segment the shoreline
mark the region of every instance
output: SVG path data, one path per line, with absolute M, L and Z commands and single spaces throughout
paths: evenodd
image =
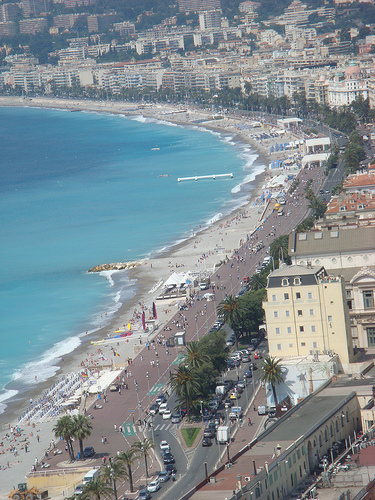
M 227 215 L 195 234 L 144 261 L 144 265 L 147 265 L 147 272 L 143 272 L 144 266 L 127 271 L 130 278 L 137 280 L 137 291 L 134 297 L 121 306 L 114 317 L 110 320 L 109 324 L 90 335 L 90 341 L 104 338 L 116 328 L 119 323 L 126 322 L 129 311 L 141 301 L 152 302 L 155 296 L 148 293 L 152 286 L 160 280 L 168 277 L 168 268 L 163 273 L 161 267 L 165 266 L 167 259 L 186 259 L 194 238 L 210 237 L 209 233 L 214 231 L 232 221 L 241 213 L 248 211 L 256 212 L 249 226 L 234 239 L 230 238 L 230 244 L 224 245 L 230 255 L 239 245 L 240 236 L 243 238 L 257 226 L 259 211 L 252 206 L 267 175 L 267 165 L 264 165 L 265 169 L 250 182 L 254 187 L 248 194 L 250 200 L 242 206 L 235 209 Z M 243 134 L 211 123 L 193 123 L 183 120 L 173 120 L 170 115 L 160 115 L 161 107 L 155 110 L 157 115 L 150 113 L 151 108 L 140 109 L 135 112 L 134 107 L 128 115 L 124 109 L 115 109 L 122 107 L 125 103 L 110 103 L 104 106 L 99 103 L 70 101 L 52 99 L 34 99 L 33 102 L 25 101 L 21 98 L 0 98 L 0 106 L 44 107 L 59 109 L 80 109 L 93 112 L 124 114 L 128 117 L 141 114 L 146 117 L 152 118 L 160 122 L 166 121 L 177 124 L 183 127 L 188 126 L 211 130 L 223 134 L 235 134 L 234 141 L 249 144 L 253 150 L 259 155 L 255 162 L 261 161 L 264 156 L 268 156 L 262 148 Z M 59 362 L 60 367 L 55 374 L 44 382 L 40 383 L 24 392 L 34 399 L 50 387 L 54 380 L 61 378 L 65 374 L 79 369 L 76 361 L 94 346 L 84 340 L 76 349 L 64 357 L 64 362 Z M 15 420 L 25 406 L 25 401 L 20 393 L 10 400 L 5 400 L 6 409 L 0 416 L 0 427 Z M 166 313 L 162 320 L 163 325 L 168 321 L 168 317 L 174 315 L 175 310 Z M 153 273 L 149 265 L 152 261 Z M 204 112 L 198 112 L 203 116 Z M 155 264 L 159 261 L 159 266 Z M 163 278 L 159 277 L 163 274 Z

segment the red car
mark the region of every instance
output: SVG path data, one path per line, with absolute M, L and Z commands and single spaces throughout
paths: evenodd
M 262 356 L 260 352 L 256 351 L 255 353 L 254 351 L 254 359 L 262 359 Z

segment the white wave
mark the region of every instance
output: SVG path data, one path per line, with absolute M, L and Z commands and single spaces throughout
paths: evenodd
M 74 336 L 57 343 L 43 354 L 40 359 L 38 359 L 24 365 L 13 374 L 13 380 L 21 381 L 27 385 L 35 384 L 35 381 L 42 382 L 55 375 L 59 368 L 58 364 L 60 361 L 62 356 L 66 355 L 73 351 L 82 343 L 78 336 Z
M 7 390 L 2 394 L 0 394 L 0 402 L 2 402 L 15 396 L 19 392 L 16 390 Z
M 131 120 L 140 122 L 141 123 L 145 123 L 149 120 L 147 118 L 142 115 L 136 115 L 138 116 L 134 116 L 130 118 Z
M 213 217 L 207 221 L 208 226 L 213 224 L 219 220 L 223 217 L 223 214 L 221 213 L 216 214 L 214 217 Z
M 117 271 L 111 270 L 108 271 L 102 271 L 99 273 L 100 275 L 105 277 L 108 281 L 109 282 L 111 287 L 114 286 L 114 282 L 112 276 L 113 273 Z

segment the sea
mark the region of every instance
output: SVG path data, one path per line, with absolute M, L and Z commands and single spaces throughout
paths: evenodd
M 232 135 L 214 132 L 193 126 L 184 127 L 146 117 L 26 107 L 0 107 L 0 413 L 4 413 L 10 400 L 24 397 L 25 392 L 55 375 L 64 356 L 70 353 L 79 346 L 83 335 L 93 333 L 112 319 L 122 305 L 136 294 L 138 284 L 123 271 L 108 275 L 88 273 L 88 269 L 98 264 L 136 260 L 152 256 L 189 237 L 200 228 L 206 227 L 245 203 L 253 188 L 251 181 L 265 168 L 255 152 L 247 145 L 235 141 Z M 233 173 L 233 176 L 207 180 L 177 182 L 178 177 Z

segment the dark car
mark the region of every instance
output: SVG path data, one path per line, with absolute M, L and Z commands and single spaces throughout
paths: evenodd
M 235 368 L 235 366 L 236 366 L 234 361 L 232 360 L 227 360 L 226 362 L 228 370 L 229 368 L 230 370 Z
M 163 457 L 163 460 L 164 464 L 171 464 L 175 463 L 175 460 L 172 454 L 170 453 L 165 453 Z
M 165 467 L 165 469 L 169 474 L 176 473 L 177 471 L 177 470 L 173 464 L 167 464 Z
M 147 489 L 144 489 L 139 492 L 139 493 L 136 500 L 150 500 L 151 498 L 151 496 Z
M 202 446 L 204 447 L 211 446 L 212 444 L 212 442 L 210 438 L 206 437 L 202 440 Z
M 95 451 L 93 447 L 86 447 L 83 452 L 84 458 L 89 458 L 94 456 L 95 455 Z
M 153 403 L 150 407 L 149 413 L 153 415 L 156 415 L 158 413 L 159 409 L 159 405 L 157 403 Z
M 252 371 L 248 370 L 244 373 L 244 376 L 247 378 L 252 378 Z
M 215 429 L 210 428 L 206 428 L 204 431 L 203 436 L 206 438 L 214 438 L 216 433 Z

